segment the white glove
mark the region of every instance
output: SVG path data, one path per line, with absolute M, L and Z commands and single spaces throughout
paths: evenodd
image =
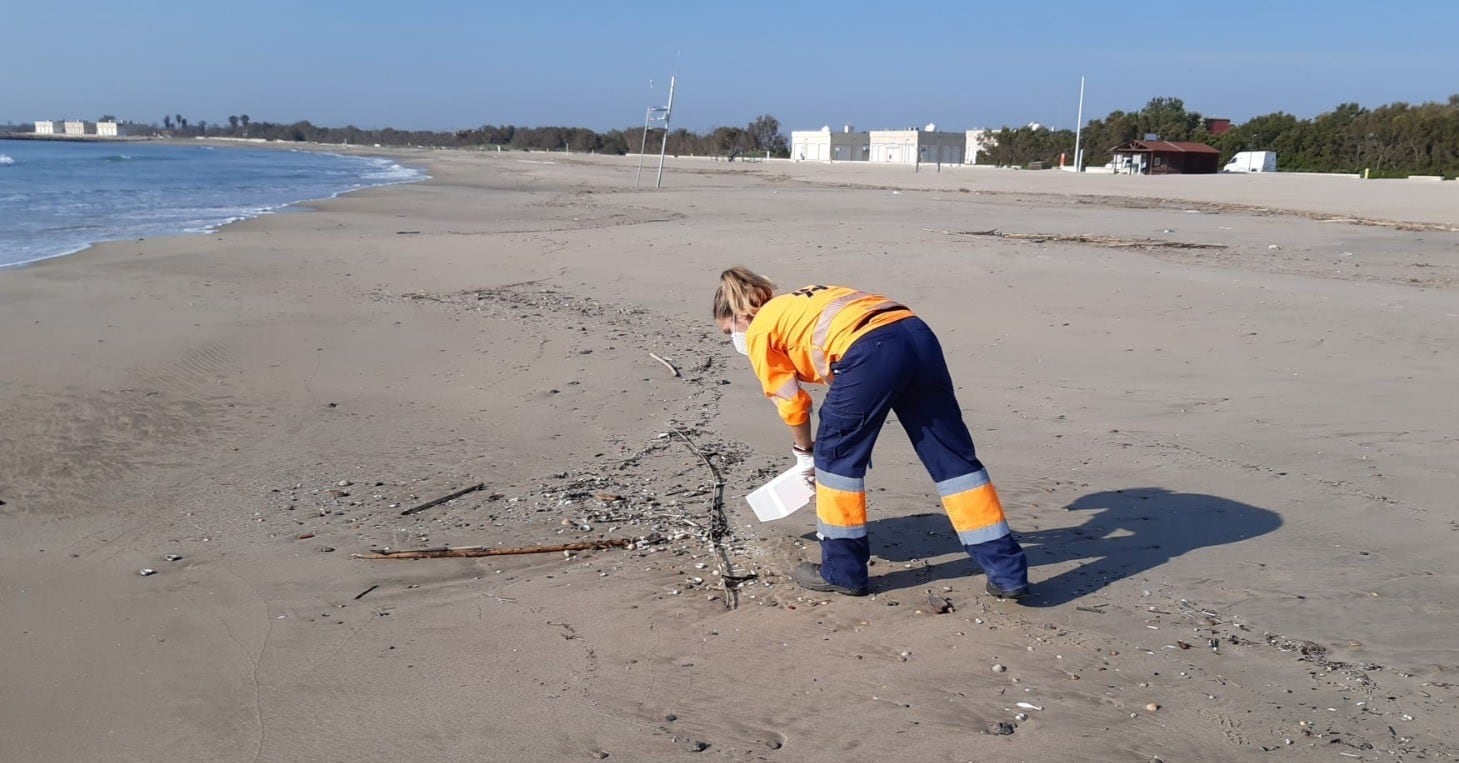
M 793 455 L 795 459 L 795 464 L 794 469 L 803 476 L 808 484 L 814 486 L 815 482 L 815 461 L 813 452 L 807 453 L 800 452 L 799 450 L 793 450 Z

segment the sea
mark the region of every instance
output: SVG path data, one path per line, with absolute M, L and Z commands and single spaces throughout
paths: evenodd
M 111 142 L 0 140 L 0 270 L 76 252 L 103 241 L 210 232 L 228 223 L 276 212 L 299 202 L 329 198 L 358 189 L 426 179 L 425 174 L 387 158 L 335 154 L 318 150 Z

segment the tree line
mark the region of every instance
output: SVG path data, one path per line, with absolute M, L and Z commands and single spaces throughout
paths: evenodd
M 361 145 L 487 148 L 617 154 L 635 153 L 645 148 L 643 126 L 599 132 L 582 127 L 493 125 L 447 132 L 317 126 L 308 121 L 281 123 L 254 121 L 246 114 L 228 116 L 226 123 L 191 120 L 180 113 L 165 115 L 159 124 L 123 123 L 128 135 L 156 134 L 177 137 L 218 137 Z M 668 133 L 665 151 L 675 155 L 734 155 L 767 152 L 774 157 L 789 157 L 788 143 L 774 115 L 760 115 L 743 127 L 721 126 L 702 134 L 680 128 Z M 647 135 L 647 151 L 657 154 L 664 139 L 663 127 L 652 127 Z
M 1459 94 L 1442 103 L 1394 103 L 1370 109 L 1351 102 L 1307 120 L 1280 111 L 1255 117 L 1220 134 L 1211 134 L 1211 121 L 1178 98 L 1157 97 L 1135 112 L 1116 111 L 1088 122 L 1081 133 L 1086 167 L 1109 163 L 1115 147 L 1151 133 L 1165 140 L 1202 142 L 1221 150 L 1223 162 L 1241 150 L 1276 150 L 1282 170 L 1354 173 L 1369 170 L 1375 177 L 1420 174 L 1454 176 L 1459 173 Z M 420 131 L 319 126 L 307 121 L 288 123 L 253 121 L 247 114 L 231 115 L 223 122 L 192 121 L 181 114 L 169 114 L 158 124 L 124 123 L 128 134 L 257 138 L 271 140 L 394 146 L 483 148 L 625 154 L 645 149 L 642 125 L 600 132 L 582 127 L 493 125 L 454 131 Z M 788 158 L 788 143 L 777 118 L 765 113 L 743 126 L 720 126 L 701 134 L 681 128 L 668 132 L 666 150 L 673 155 L 715 155 L 764 154 Z M 1033 125 L 990 132 L 989 148 L 978 161 L 1006 166 L 1056 165 L 1062 155 L 1072 163 L 1075 138 L 1073 130 L 1054 130 Z M 656 152 L 664 135 L 662 127 L 650 130 L 646 150 Z
M 1281 170 L 1356 173 L 1369 170 L 1372 176 L 1443 175 L 1451 178 L 1459 174 L 1459 94 L 1442 103 L 1430 102 L 1414 105 L 1400 102 L 1369 109 L 1350 102 L 1307 120 L 1282 112 L 1257 116 L 1218 135 L 1210 134 L 1211 122 L 1199 112 L 1188 110 L 1180 98 L 1154 98 L 1137 112 L 1115 111 L 1103 118 L 1090 120 L 1081 134 L 1086 166 L 1099 166 L 1111 161 L 1113 148 L 1151 133 L 1163 140 L 1201 142 L 1221 150 L 1223 163 L 1242 150 L 1276 150 Z M 990 163 L 1008 166 L 1025 166 L 1034 162 L 1056 165 L 1062 153 L 1068 163 L 1073 161 L 1074 131 L 1028 127 L 1000 129 L 990 135 L 996 144 L 985 155 Z

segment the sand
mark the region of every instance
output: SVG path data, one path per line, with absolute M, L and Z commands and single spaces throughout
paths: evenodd
M 632 191 L 635 158 L 401 151 L 434 176 L 426 183 L 371 190 L 196 236 L 121 242 L 0 274 L 0 645 L 0 760 L 660 760 L 1455 760 L 1458 494 L 1459 184 L 1302 177 L 1123 178 L 959 168 L 942 170 L 671 159 L 663 191 Z M 816 558 L 811 511 L 760 525 L 742 496 L 789 463 L 788 438 L 742 361 L 705 319 L 717 270 L 737 262 L 791 286 L 828 281 L 881 292 L 913 306 L 940 334 L 976 440 L 1032 561 L 1036 596 L 1022 605 L 990 599 L 957 545 L 903 433 L 887 428 L 871 474 L 874 597 L 850 599 L 803 593 L 784 577 L 795 560 Z M 366 549 L 554 544 L 627 537 L 633 549 L 425 561 L 351 559 Z M 713 477 L 690 443 L 724 476 L 729 535 L 714 547 Z M 401 510 L 478 482 L 485 489 L 407 517 Z M 723 572 L 749 577 L 726 595 Z

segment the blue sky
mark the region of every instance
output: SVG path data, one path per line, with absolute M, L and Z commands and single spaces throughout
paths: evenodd
M 577 125 L 600 129 L 641 124 L 645 106 L 661 103 L 678 61 L 675 125 L 700 130 L 774 114 L 785 130 L 851 123 L 862 129 L 935 124 L 947 129 L 1040 123 L 1073 128 L 1080 74 L 1087 76 L 1086 119 L 1117 109 L 1136 110 L 1153 96 L 1176 96 L 1203 114 L 1241 119 L 1278 110 L 1310 117 L 1343 102 L 1443 101 L 1459 88 L 1459 1 L 1233 0 L 1224 3 L 944 2 L 628 2 L 258 1 L 245 3 L 69 0 L 63 3 L 15 2 L 0 17 L 9 71 L 0 86 L 0 121 L 99 117 L 103 112 L 146 123 L 179 112 L 194 123 L 246 112 L 253 120 L 450 130 L 497 123 Z

